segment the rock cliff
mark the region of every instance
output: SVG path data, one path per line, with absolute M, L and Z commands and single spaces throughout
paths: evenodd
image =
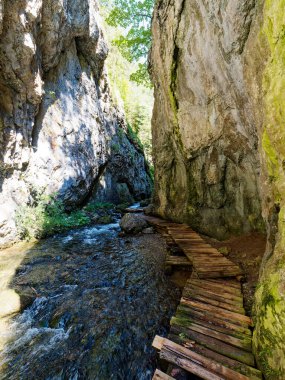
M 122 114 L 112 106 L 104 63 L 108 50 L 103 38 L 96 0 L 45 0 L 17 1 L 0 0 L 0 200 L 0 244 L 6 244 L 15 239 L 16 231 L 14 216 L 18 205 L 29 202 L 36 188 L 48 193 L 58 192 L 68 208 L 84 203 L 90 196 L 103 200 L 112 200 L 118 202 L 135 198 L 139 199 L 150 195 L 150 181 L 143 154 L 127 134 L 127 130 Z
M 257 289 L 254 311 L 255 326 L 254 335 L 254 346 L 257 362 L 267 379 L 282 380 L 285 375 L 285 310 L 284 306 L 285 288 L 285 242 L 284 223 L 285 201 L 284 151 L 285 141 L 284 123 L 285 75 L 285 0 L 244 1 L 236 0 L 211 2 L 204 0 L 159 0 L 156 5 L 153 22 L 153 45 L 151 55 L 151 71 L 155 87 L 155 104 L 153 118 L 154 159 L 156 170 L 154 204 L 156 213 L 180 221 L 185 221 L 201 232 L 222 239 L 230 235 L 243 233 L 252 230 L 267 230 L 268 240 Z
M 156 168 L 156 186 L 155 191 L 157 212 L 162 215 L 190 223 L 202 232 L 225 239 L 229 234 L 245 232 L 254 229 L 262 229 L 260 197 L 258 187 L 258 180 L 260 169 L 255 117 L 251 107 L 251 99 L 246 87 L 243 69 L 244 51 L 254 13 L 254 1 L 229 1 L 225 2 L 189 1 L 159 1 L 156 7 L 153 25 L 152 72 L 155 89 L 155 102 L 153 120 L 154 159 Z

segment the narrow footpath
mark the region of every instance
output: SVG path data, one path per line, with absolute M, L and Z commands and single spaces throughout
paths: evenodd
M 203 379 L 210 380 L 235 380 L 262 379 L 262 373 L 255 368 L 255 361 L 252 351 L 252 320 L 245 313 L 241 288 L 242 270 L 205 241 L 187 225 L 174 223 L 153 217 L 145 216 L 146 220 L 152 225 L 166 238 L 169 245 L 176 245 L 184 253 L 185 257 L 171 255 L 167 259 L 167 265 L 179 266 L 191 263 L 193 271 L 190 278 L 185 286 L 181 300 L 175 315 L 171 320 L 171 328 L 168 338 L 156 336 L 152 345 L 160 352 L 160 359 L 172 365 L 177 366 Z M 157 369 L 152 379 L 159 380 L 174 378 Z

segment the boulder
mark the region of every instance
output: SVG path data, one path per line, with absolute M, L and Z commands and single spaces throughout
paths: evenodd
M 129 213 L 124 215 L 120 223 L 120 226 L 125 233 L 132 234 L 138 233 L 142 231 L 148 227 L 148 225 L 142 215 L 141 215 Z

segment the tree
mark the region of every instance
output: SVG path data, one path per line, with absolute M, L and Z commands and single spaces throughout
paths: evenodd
M 151 85 L 147 68 L 148 64 L 148 53 L 151 46 L 151 23 L 154 4 L 154 0 L 101 0 L 101 4 L 109 10 L 109 12 L 106 21 L 109 25 L 116 27 L 120 27 L 124 29 L 121 35 L 112 42 L 119 48 L 122 55 L 130 62 L 138 62 L 138 67 L 137 71 L 130 75 L 130 79 L 135 82 L 150 87 Z

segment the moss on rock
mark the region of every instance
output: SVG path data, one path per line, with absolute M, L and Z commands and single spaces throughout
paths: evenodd
M 285 228 L 284 224 L 285 212 L 285 175 L 284 171 L 285 155 L 285 131 L 284 127 L 285 113 L 285 0 L 266 0 L 264 4 L 262 31 L 260 35 L 261 45 L 266 50 L 262 54 L 268 58 L 263 77 L 263 89 L 265 109 L 262 137 L 262 149 L 271 188 L 273 201 L 280 211 L 278 217 L 278 232 L 274 249 L 264 263 L 259 285 L 256 293 L 254 310 L 255 318 L 254 347 L 258 364 L 267 379 L 283 380 L 285 372 L 285 286 Z

